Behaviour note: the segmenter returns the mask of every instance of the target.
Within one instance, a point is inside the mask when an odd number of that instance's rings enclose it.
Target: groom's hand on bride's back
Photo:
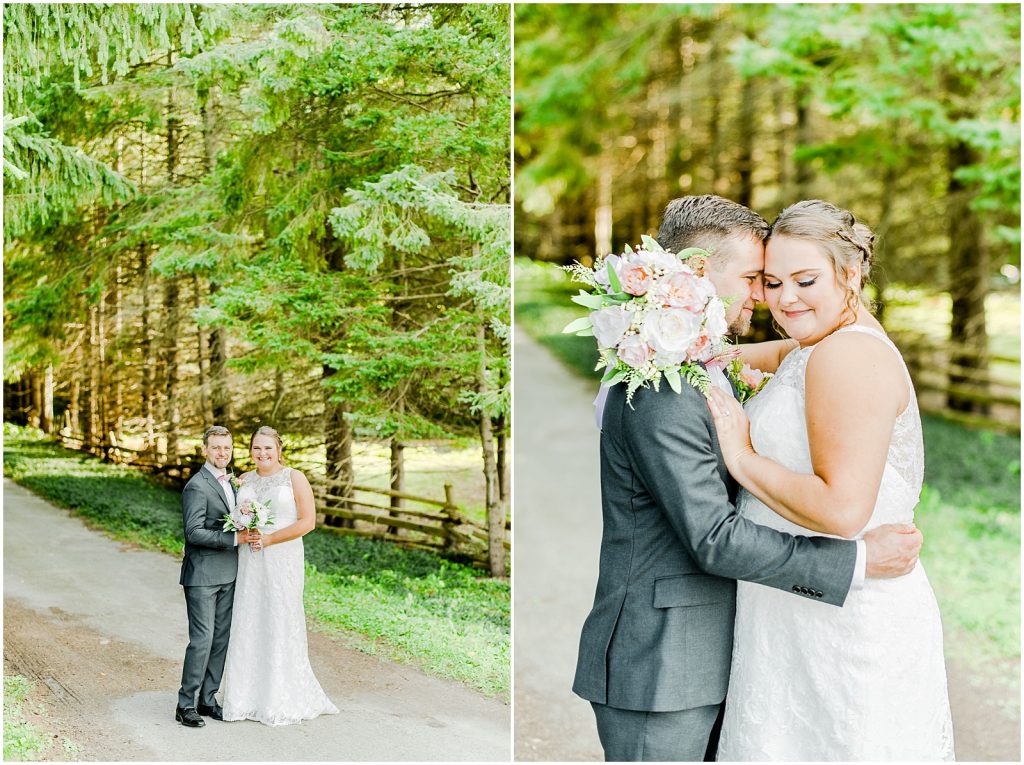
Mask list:
[[[916,565],[923,540],[920,530],[910,524],[886,524],[867,532],[864,537],[867,554],[866,577],[871,578],[889,578],[901,576],[910,573]]]

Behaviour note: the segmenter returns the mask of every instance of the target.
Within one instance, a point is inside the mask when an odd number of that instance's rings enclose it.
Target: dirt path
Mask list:
[[[579,633],[593,599],[601,534],[598,444],[591,403],[595,386],[566,371],[548,352],[519,331],[515,334],[515,503],[516,507],[514,613],[515,635],[515,758],[522,761],[587,761],[603,759],[589,705],[571,693]],[[958,761],[1020,761],[1020,662],[969,667],[958,659],[947,658]],[[947,657],[970,654],[964,636],[946,632]]]
[[[361,653],[322,633],[310,632],[310,656],[316,675],[341,713],[292,726],[272,728],[253,722],[218,723],[212,720],[201,730],[185,729],[172,719],[188,627],[178,578],[179,563],[168,555],[131,549],[85,527],[80,521],[5,479],[4,486],[4,672],[27,675],[38,686],[29,708],[41,703],[46,710],[38,724],[58,740],[69,739],[80,751],[65,754],[59,743],[45,758],[102,761],[507,761],[510,756],[510,709],[507,705],[454,684]]]

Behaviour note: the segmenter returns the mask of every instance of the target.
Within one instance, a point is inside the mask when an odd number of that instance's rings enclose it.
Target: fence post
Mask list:
[[[444,484],[445,498],[445,504],[443,511],[447,518],[441,522],[445,533],[444,542],[444,550],[449,552],[455,550],[456,542],[454,535],[450,532],[458,523],[457,508],[453,496],[453,485],[449,483]]]

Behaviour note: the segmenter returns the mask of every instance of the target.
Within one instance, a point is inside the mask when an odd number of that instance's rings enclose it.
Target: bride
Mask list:
[[[873,259],[873,234],[847,211],[816,199],[791,205],[773,223],[765,252],[764,291],[775,322],[797,343],[748,346],[747,361],[777,374],[744,410],[730,397],[715,390],[710,405],[728,469],[744,489],[738,503],[740,514],[758,523],[798,535],[827,534],[854,539],[884,523],[911,523],[922,485],[924,460],[921,424],[913,387],[900,353],[859,298]],[[953,760],[954,752],[938,606],[921,563],[907,577],[866,580],[862,589],[852,591],[841,609],[752,583],[739,581],[732,667],[718,758],[724,761]]]
[[[338,712],[314,677],[308,658],[306,627],[303,605],[304,559],[302,537],[315,527],[314,497],[308,481],[301,471],[282,466],[281,441],[277,431],[263,425],[253,435],[249,443],[256,470],[242,475],[236,502],[240,506],[251,499],[267,504],[274,519],[251,545],[240,545],[232,622],[225,665],[223,693],[223,720],[251,719],[270,725],[287,725]]]

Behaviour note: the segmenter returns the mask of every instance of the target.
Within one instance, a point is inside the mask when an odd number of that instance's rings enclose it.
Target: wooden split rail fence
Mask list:
[[[392,490],[354,484],[347,493],[341,483],[318,480],[313,483],[318,505],[318,524],[334,532],[387,540],[411,547],[467,556],[482,566],[487,562],[488,531],[485,525],[471,518],[454,502],[451,484],[445,484],[445,500],[429,498]],[[506,520],[504,546],[510,550],[511,522]],[[404,502],[411,502],[425,507],[409,507]],[[401,504],[390,504],[397,499]],[[374,501],[377,496],[384,499]]]
[[[1019,435],[1021,431],[1020,357],[982,352],[978,349],[945,341],[937,341],[922,334],[909,332],[891,332],[892,338],[903,354],[913,379],[922,411],[935,413],[973,427],[982,427]],[[983,411],[973,412],[961,411],[949,405],[951,399],[972,404]],[[986,366],[964,365],[961,360],[980,360],[984,357]]]
[[[316,497],[318,527],[334,533],[379,539],[414,548],[467,558],[476,566],[487,568],[488,562],[488,530],[485,524],[470,517],[454,501],[452,485],[444,484],[445,499],[430,498],[366,485],[352,485],[346,493],[343,483],[329,481],[315,470],[304,467]],[[70,420],[66,419],[60,431],[61,442],[67,448],[92,454],[108,462],[130,466],[183,484],[205,461],[199,453],[180,456],[173,461],[155,450],[136,450],[123,445],[112,432],[100,444],[73,433]],[[504,548],[510,549],[511,520],[505,524]],[[422,507],[407,506],[408,502]]]

